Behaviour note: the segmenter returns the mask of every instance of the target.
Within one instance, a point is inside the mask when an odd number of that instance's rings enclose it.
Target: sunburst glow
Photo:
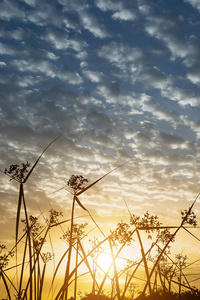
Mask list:
[[[112,266],[112,258],[111,254],[110,254],[106,252],[102,252],[98,257],[97,263],[100,270],[100,271],[107,272],[109,269],[110,268],[111,270]]]

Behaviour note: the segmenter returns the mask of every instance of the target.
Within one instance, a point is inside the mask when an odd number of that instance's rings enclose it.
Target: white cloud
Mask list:
[[[196,107],[194,106],[199,106],[200,100],[200,98],[195,96],[194,92],[192,90],[182,89],[175,86],[168,86],[166,89],[162,90],[162,95],[169,98],[170,99],[176,101],[182,106],[189,105]],[[187,76],[189,76],[188,74]]]
[[[168,122],[171,122],[172,125],[174,120],[174,114],[167,110],[167,107],[164,106],[157,102],[153,100],[153,98],[150,100],[152,101],[146,102],[142,105],[142,108],[143,112],[147,112],[153,114],[151,115],[155,117],[159,120],[164,120]]]
[[[83,51],[83,49],[87,48],[87,44],[80,36],[76,36],[74,37],[69,40],[70,42],[70,48],[71,48],[78,52]]]
[[[101,82],[104,78],[104,76],[102,72],[98,72],[89,70],[83,70],[83,74],[90,80],[93,82],[97,82],[95,83]]]
[[[94,36],[103,39],[109,37],[110,37],[110,33],[108,31],[105,27],[104,24],[100,24],[96,16],[85,10],[79,13],[79,16],[84,27],[86,29],[91,32]]]
[[[141,50],[136,48],[133,48],[125,44],[119,44],[115,42],[111,42],[107,44],[102,46],[97,52],[98,55],[102,58],[107,60],[111,63],[112,63],[116,66],[121,69],[125,69],[130,68],[134,66],[134,64],[139,64],[144,58],[144,56]]]
[[[184,25],[184,20],[181,18],[173,19],[175,18],[160,15],[158,16],[150,16],[148,17],[148,21],[149,21],[146,26],[146,30],[150,35],[155,37],[160,40],[164,41],[167,46],[171,52],[173,57],[179,57],[183,58],[187,56],[190,52],[191,55],[191,50],[190,44],[187,39],[179,35],[179,32]]]
[[[38,3],[38,0],[23,0],[25,3],[33,7],[37,5],[35,4]]]
[[[17,67],[20,72],[25,72],[29,71],[35,73],[41,73],[45,74],[45,75],[53,78],[56,74],[56,69],[54,65],[53,65],[48,61],[40,61],[37,63],[31,60],[14,60],[10,63],[14,66]]]
[[[109,32],[103,23],[104,22],[99,22],[99,20],[96,15],[91,12],[90,7],[87,3],[86,1],[82,1],[78,0],[75,1],[69,0],[67,2],[64,0],[59,0],[60,3],[64,6],[64,10],[69,11],[69,9],[73,10],[74,12],[78,14],[81,24],[84,28],[90,32],[96,37],[101,39],[105,38],[110,37],[110,33]]]
[[[134,2],[126,3],[125,1],[121,1],[117,0],[118,1],[107,0],[109,1],[103,0],[97,0],[96,3],[97,7],[103,11],[110,11],[115,12],[112,14],[112,18],[117,20],[117,19],[125,21],[132,21],[136,19],[137,19],[137,10],[136,5]]]
[[[166,77],[168,76],[165,74],[155,66],[151,67],[145,67],[144,65],[144,67],[140,74],[139,78],[133,78],[133,81],[136,81],[134,80],[141,82],[144,87],[145,85],[145,89],[148,88],[155,88],[163,90],[164,89],[169,85],[171,81],[170,77]]]
[[[184,139],[182,137],[176,136],[176,135],[163,132],[160,132],[159,135],[159,139],[162,141],[160,142],[166,146],[164,147],[171,147],[175,146],[180,147],[181,145],[186,143]]]
[[[97,0],[96,3],[97,7],[104,11],[113,10],[118,10],[122,8],[122,6],[121,6],[119,1],[105,0]]]
[[[30,31],[29,31],[25,28],[18,27],[17,29],[7,31],[3,31],[1,32],[1,36],[7,39],[12,39],[10,40],[14,39],[15,40],[22,41],[26,39],[30,36]]]
[[[195,69],[191,70],[187,73],[187,77],[191,82],[195,84],[200,85],[200,73],[199,69],[193,68]]]
[[[132,21],[136,19],[136,14],[133,12],[129,10],[125,9],[124,10],[116,12],[112,15],[113,20],[114,19],[117,19],[127,21]]]
[[[184,0],[184,2],[186,2],[190,4],[194,7],[200,11],[200,4],[199,0]]]
[[[27,18],[30,22],[34,23],[38,26],[43,26],[51,24],[55,26],[59,26],[62,24],[63,24],[62,18],[60,18],[59,14],[55,6],[52,5],[48,3],[42,3],[40,2],[36,7],[36,8],[27,13]]]
[[[0,44],[0,54],[3,55],[12,55],[16,54],[16,51],[12,46],[1,43]]]
[[[65,50],[69,47],[70,43],[69,39],[68,38],[68,32],[67,30],[61,31],[50,31],[48,30],[43,38],[48,42],[52,43],[55,49],[61,50]]]
[[[24,11],[20,7],[18,2],[10,0],[2,0],[0,4],[0,18],[4,20],[17,19],[24,19],[25,15]]]
[[[69,37],[69,31],[65,29],[63,30],[59,29],[57,30],[50,29],[46,30],[42,37],[47,43],[51,43],[55,49],[60,50],[72,49],[76,51],[80,56],[80,52],[82,52],[83,53],[85,48],[87,47],[87,43],[79,36],[81,35],[77,35],[74,37]]]
[[[83,81],[80,75],[75,71],[69,69],[65,66],[60,70],[58,71],[57,76],[60,80],[65,81],[66,81],[70,84],[74,85],[78,85],[82,83]]]
[[[53,60],[57,60],[58,59],[58,55],[57,57],[54,53],[47,51],[46,50],[46,55],[48,59]]]

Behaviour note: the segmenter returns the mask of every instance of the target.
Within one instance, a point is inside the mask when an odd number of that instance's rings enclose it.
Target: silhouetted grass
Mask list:
[[[51,241],[51,231],[54,227],[69,224],[71,224],[64,233],[62,238],[66,240],[66,249],[56,265],[49,288],[49,299],[58,300],[68,300],[70,287],[73,292],[74,299],[78,297],[79,281],[85,275],[90,276],[92,287],[91,293],[81,299],[84,300],[133,299],[133,290],[130,295],[130,290],[136,282],[136,273],[143,268],[145,276],[144,288],[136,299],[140,300],[147,299],[177,299],[177,294],[171,293],[172,285],[176,285],[179,289],[179,299],[190,299],[194,299],[199,294],[196,288],[192,287],[188,281],[183,271],[187,266],[183,256],[177,254],[175,262],[170,258],[168,249],[175,240],[178,231],[183,229],[197,239],[186,227],[187,224],[196,227],[197,223],[195,214],[192,209],[199,196],[194,201],[188,210],[181,211],[182,220],[179,226],[162,226],[157,217],[146,212],[142,218],[133,214],[128,209],[130,216],[130,223],[119,222],[115,230],[111,231],[109,235],[105,235],[88,210],[78,197],[91,188],[123,164],[113,169],[89,185],[86,178],[81,175],[73,175],[69,178],[68,186],[72,191],[72,205],[70,218],[64,221],[58,221],[62,213],[51,208],[49,218],[44,218],[45,224],[41,225],[40,218],[28,214],[27,205],[24,192],[24,185],[30,177],[46,150],[57,138],[47,146],[31,168],[29,162],[20,165],[11,165],[9,169],[5,168],[5,174],[19,183],[19,192],[17,208],[15,245],[12,250],[7,252],[4,244],[0,244],[0,278],[4,287],[7,299],[29,300],[46,300],[43,296],[47,276],[46,272],[48,262],[54,259],[53,244],[50,241],[52,252],[44,252],[44,246],[49,236]],[[75,217],[75,204],[82,208],[91,217],[91,223],[95,225],[103,236],[102,240],[95,239],[91,250],[85,251],[85,235],[84,229],[87,225],[74,223]],[[137,240],[140,247],[141,255],[139,259],[122,257],[127,261],[126,266],[120,267],[118,261],[123,250],[132,245]],[[105,271],[98,263],[98,257],[101,253],[103,247],[107,249],[112,261]],[[62,282],[58,281],[56,290],[53,288],[62,264],[66,264]],[[147,239],[153,239],[149,249],[145,251],[143,238],[140,231],[146,232]],[[106,280],[110,280],[110,296],[104,296],[104,291]],[[22,210],[25,216],[22,220],[23,227],[23,234],[19,238],[19,227]],[[9,268],[8,265],[15,252],[16,263]],[[11,269],[15,269],[16,275],[14,279],[10,278],[8,274]],[[84,265],[86,269],[85,273],[80,273],[80,267]],[[152,249],[157,249],[157,255],[152,256]],[[168,269],[163,264],[167,262],[172,263]],[[103,274],[100,280],[98,275],[100,270]],[[75,264],[71,262],[75,253]],[[174,233],[169,232],[173,228],[175,229]],[[143,279],[137,276],[137,280]],[[149,296],[145,295],[148,290]],[[20,248],[20,253],[16,250]],[[182,290],[190,291],[187,293]]]

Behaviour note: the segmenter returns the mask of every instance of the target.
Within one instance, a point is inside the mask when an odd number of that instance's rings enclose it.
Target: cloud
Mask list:
[[[86,1],[82,1],[78,0],[75,1],[69,0],[66,4],[65,0],[59,0],[59,2],[63,5],[64,9],[64,10],[68,11],[70,9],[74,11],[74,12],[78,14],[82,27],[92,33],[94,36],[101,39],[106,38],[110,36],[109,30],[107,29],[103,23],[99,22],[99,21],[95,14],[92,13],[89,6]]]
[[[137,48],[133,48],[125,44],[119,43],[113,41],[109,43],[102,46],[97,52],[98,56],[102,58],[107,60],[115,66],[122,70],[132,69],[133,68],[134,70],[134,66],[139,64],[140,62],[144,60],[144,56],[141,50]]]
[[[24,19],[25,15],[24,11],[23,10],[17,2],[12,0],[3,0],[0,5],[0,18],[7,21],[11,19]]]
[[[182,147],[180,146],[185,144],[185,140],[181,137],[170,134],[164,132],[160,132],[159,134],[159,138],[164,147],[168,147],[175,148]]]
[[[183,15],[180,14],[175,17],[171,12],[164,14],[161,12],[155,10],[151,11],[145,12],[147,20],[145,27],[146,32],[150,35],[156,38],[164,43],[170,51],[173,59],[179,58],[186,59],[187,57],[190,58],[192,54],[197,54],[196,48],[199,46],[195,45],[195,40],[193,35],[189,34],[183,34],[184,30],[187,30],[188,24],[188,20],[185,19]]]
[[[68,31],[66,30],[59,31],[47,30],[44,35],[44,37],[43,37],[46,42],[50,42],[53,46],[56,49],[61,50],[65,49],[65,50],[69,47],[70,43],[69,39],[68,38]]]
[[[18,27],[17,29],[7,31],[3,30],[0,32],[0,36],[6,39],[7,40],[13,40],[11,39],[15,40],[20,41],[28,39],[31,35],[31,32],[25,28]]]
[[[38,72],[50,77],[55,77],[56,69],[56,67],[48,61],[42,61],[35,62],[32,60],[14,60],[10,63],[14,66],[21,72],[25,72],[29,71],[33,73],[38,73]]]
[[[200,101],[199,97],[197,97],[193,91],[188,89],[179,88],[175,86],[169,86],[162,90],[162,95],[169,98],[170,99],[176,101],[182,106],[190,105],[191,106],[196,107],[194,106],[199,106],[199,101]],[[189,76],[188,74],[187,76]]]
[[[86,42],[82,39],[80,35],[77,35],[73,37],[69,37],[69,31],[65,29],[63,30],[61,30],[47,29],[44,33],[42,37],[42,39],[48,43],[50,43],[52,44],[54,49],[59,50],[73,49],[74,50],[77,52],[83,51],[87,46]]]
[[[128,107],[128,111],[125,110],[127,114],[130,113],[130,108],[134,109],[139,113],[142,103],[139,103],[138,96],[133,93],[129,92],[125,92],[121,90],[120,83],[119,81],[114,81],[110,83],[107,83],[103,82],[102,84],[98,85],[97,92],[99,96],[104,97],[107,103],[119,105],[123,105],[123,111],[126,105]]]
[[[195,163],[195,160],[193,156],[189,155],[183,155],[177,154],[167,155],[161,151],[156,149],[152,149],[146,154],[145,154],[143,159],[145,159],[149,160],[150,163],[153,164],[156,162],[161,165],[167,166],[172,165],[174,165],[175,162],[177,166],[188,166],[188,164],[191,165]]]
[[[110,0],[108,1],[102,0],[97,0],[96,3],[97,7],[103,11],[110,11],[115,12],[112,14],[112,18],[118,20],[129,21],[133,21],[137,19],[137,12],[136,5],[135,6],[134,2],[127,2],[116,0],[118,1],[114,1]],[[127,6],[128,4],[128,8]]]
[[[100,24],[96,17],[87,11],[85,10],[81,12],[80,12],[79,16],[83,25],[84,28],[88,30],[96,37],[102,39],[109,37],[110,35],[109,31],[108,31],[104,25],[105,24]]]
[[[60,17],[57,9],[52,5],[48,3],[40,3],[28,13],[27,14],[27,20],[37,25],[38,26],[44,26],[52,24],[59,26],[63,23],[62,19]]]
[[[11,56],[15,54],[16,53],[16,49],[12,46],[7,45],[2,43],[0,43],[0,54],[3,55],[11,55]]]
[[[104,114],[106,113],[103,113],[96,111],[91,110],[87,115],[86,117],[86,121],[91,127],[101,131],[108,130],[109,130],[113,127],[112,122],[109,117]]]
[[[103,73],[102,72],[98,72],[89,70],[83,70],[83,74],[90,80],[93,82],[98,83],[103,81],[105,77]]]
[[[192,49],[189,42],[187,38],[183,38],[179,33],[185,25],[184,23],[184,19],[180,17],[176,19],[175,19],[171,16],[168,17],[159,15],[161,16],[150,16],[148,19],[149,22],[146,26],[146,31],[152,36],[153,36],[162,41],[166,44],[171,53],[173,58],[179,57],[184,58],[191,53]]]
[[[185,0],[183,1],[192,5],[192,6],[200,11],[200,4],[198,0]]]
[[[71,70],[71,69],[67,67],[69,66],[64,65],[59,71],[57,74],[57,76],[60,80],[65,81],[69,82],[68,83],[68,84],[77,85],[81,84],[83,81],[80,75],[75,70]]]
[[[133,79],[134,80],[142,83],[142,84],[145,88],[146,89],[151,88],[149,89],[155,88],[163,90],[164,89],[168,86],[171,81],[171,78],[169,77],[155,66],[152,67],[148,66],[149,67],[144,67],[140,74],[139,78]]]
[[[176,117],[178,116],[178,113],[175,112],[168,109],[167,105],[165,105],[156,101],[155,99],[147,94],[144,94],[144,92],[141,96],[142,104],[142,108],[143,112],[147,112],[151,114],[159,120],[164,120],[171,123],[171,125],[173,125]]]
[[[113,19],[117,19],[127,21],[132,21],[136,19],[136,14],[133,12],[126,9],[122,10],[124,11],[119,11],[114,13],[112,16]]]
[[[200,74],[198,65],[197,65],[192,68],[190,68],[189,72],[187,74],[187,78],[194,84],[200,85]],[[195,101],[191,101],[191,104],[192,105],[193,105],[192,103],[195,103]]]

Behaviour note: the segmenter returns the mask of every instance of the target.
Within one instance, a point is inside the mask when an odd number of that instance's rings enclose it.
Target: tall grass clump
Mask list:
[[[197,237],[191,232],[191,228],[197,227],[197,221],[193,208],[199,196],[199,194],[189,208],[181,211],[181,221],[179,226],[163,226],[157,215],[151,215],[147,210],[142,217],[134,214],[127,207],[130,218],[128,223],[120,221],[115,228],[106,235],[97,223],[86,206],[81,199],[81,195],[91,188],[112,172],[125,164],[118,166],[91,183],[82,175],[71,175],[67,182],[67,188],[63,189],[71,195],[70,215],[64,221],[60,221],[60,217],[64,217],[62,212],[58,212],[51,206],[48,217],[44,217],[42,211],[38,217],[29,214],[24,188],[40,160],[42,156],[51,144],[58,139],[54,139],[44,150],[32,167],[28,161],[20,165],[13,164],[3,172],[12,180],[18,181],[19,187],[15,231],[15,239],[13,247],[9,252],[4,244],[0,242],[0,278],[6,294],[6,299],[31,300],[51,299],[56,300],[66,300],[72,297],[76,299],[81,298],[81,293],[79,285],[84,276],[89,278],[91,291],[82,299],[105,299],[105,289],[109,285],[109,294],[106,298],[114,300],[134,299],[137,295],[136,289],[138,281],[143,282],[142,289],[138,299],[145,299],[146,295],[152,296],[161,292],[171,295],[174,286],[178,287],[178,295],[181,296],[185,290],[190,291],[196,295],[198,290],[191,285],[184,272],[190,264],[187,264],[187,256],[178,253],[172,260],[170,249],[176,241],[177,233],[182,229],[199,241]],[[61,240],[66,246],[55,264],[55,255],[51,233],[56,226],[62,230]],[[48,286],[49,296],[45,294],[47,274],[47,265],[50,261],[55,266],[52,273],[51,282]],[[87,214],[83,217],[90,218],[90,222],[77,223],[75,212],[77,206]],[[99,230],[101,238],[91,238],[91,232],[86,230],[89,223]],[[104,252],[111,259],[104,267],[99,263],[99,259]],[[16,271],[14,278],[8,275],[11,269]],[[61,266],[63,271],[62,278],[57,281]],[[90,248],[86,250],[87,241],[88,237],[90,242]],[[44,250],[48,240],[50,250]],[[133,252],[134,247],[138,250],[138,256]],[[15,263],[13,258],[15,255]]]

